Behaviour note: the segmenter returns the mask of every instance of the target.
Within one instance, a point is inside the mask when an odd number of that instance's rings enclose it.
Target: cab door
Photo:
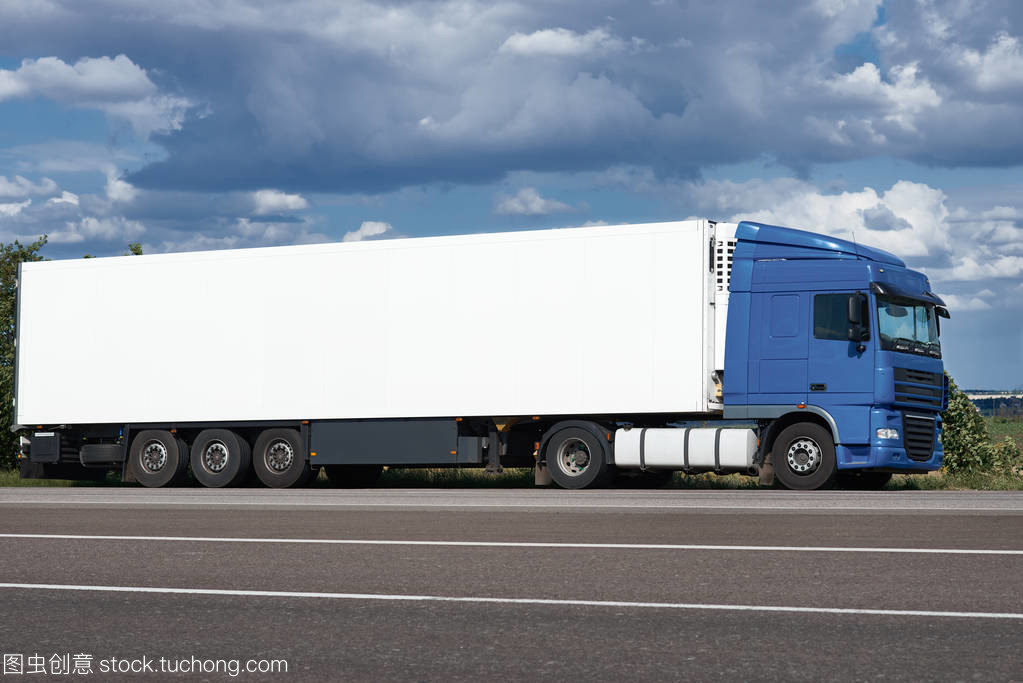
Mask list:
[[[865,443],[869,441],[869,408],[873,401],[874,350],[876,342],[876,332],[870,323],[869,298],[866,293],[847,290],[842,292],[815,292],[811,306],[812,324],[809,342],[808,383],[807,403],[822,407],[843,424],[841,439],[847,443]],[[860,300],[860,339],[850,340],[849,298],[856,295]]]

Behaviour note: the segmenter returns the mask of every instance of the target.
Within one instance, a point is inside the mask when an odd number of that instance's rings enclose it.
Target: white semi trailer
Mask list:
[[[299,486],[321,467],[338,483],[359,483],[375,477],[383,466],[536,466],[564,488],[600,485],[618,471],[754,471],[765,462],[757,441],[768,421],[703,423],[721,419],[729,270],[737,225],[694,220],[678,222],[23,263],[18,285],[14,428],[26,430],[23,475],[75,477],[119,467],[124,477],[152,487],[179,483],[190,468],[198,482],[211,487],[237,485],[253,471],[269,487]]]

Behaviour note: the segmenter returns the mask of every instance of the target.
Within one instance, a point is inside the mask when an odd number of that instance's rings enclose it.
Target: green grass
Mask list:
[[[886,486],[884,490],[1023,490],[1023,477],[992,473],[958,473],[954,474],[941,471],[930,475],[895,475],[890,483]]]
[[[28,479],[24,480],[20,479],[17,470],[0,470],[0,487],[45,486],[61,486],[66,487],[75,486],[78,482],[63,480],[58,480]]]
[[[1001,417],[986,417],[985,422],[988,433],[994,443],[1002,441],[1004,437],[1009,437],[1015,440],[1022,450],[1023,448],[1023,415],[1011,418]]]

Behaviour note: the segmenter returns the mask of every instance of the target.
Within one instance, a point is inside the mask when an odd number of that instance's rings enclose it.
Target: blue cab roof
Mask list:
[[[785,258],[861,258],[905,268],[904,261],[891,253],[845,240],[800,230],[748,221],[741,221],[737,227],[736,238],[740,241],[755,243],[753,259]]]

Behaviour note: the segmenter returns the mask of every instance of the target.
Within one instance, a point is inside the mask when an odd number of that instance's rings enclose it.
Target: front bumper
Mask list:
[[[933,471],[941,468],[944,454],[941,438],[942,426],[940,413],[927,414],[927,419],[934,418],[934,432],[933,445],[928,457],[921,459],[918,448],[914,453],[907,452],[906,443],[906,433],[903,411],[876,408],[871,410],[870,434],[875,436],[879,428],[897,429],[899,433],[899,439],[883,439],[873,438],[870,444],[860,445],[851,445],[843,444],[836,447],[836,452],[839,469],[881,469],[899,472],[910,472]]]

